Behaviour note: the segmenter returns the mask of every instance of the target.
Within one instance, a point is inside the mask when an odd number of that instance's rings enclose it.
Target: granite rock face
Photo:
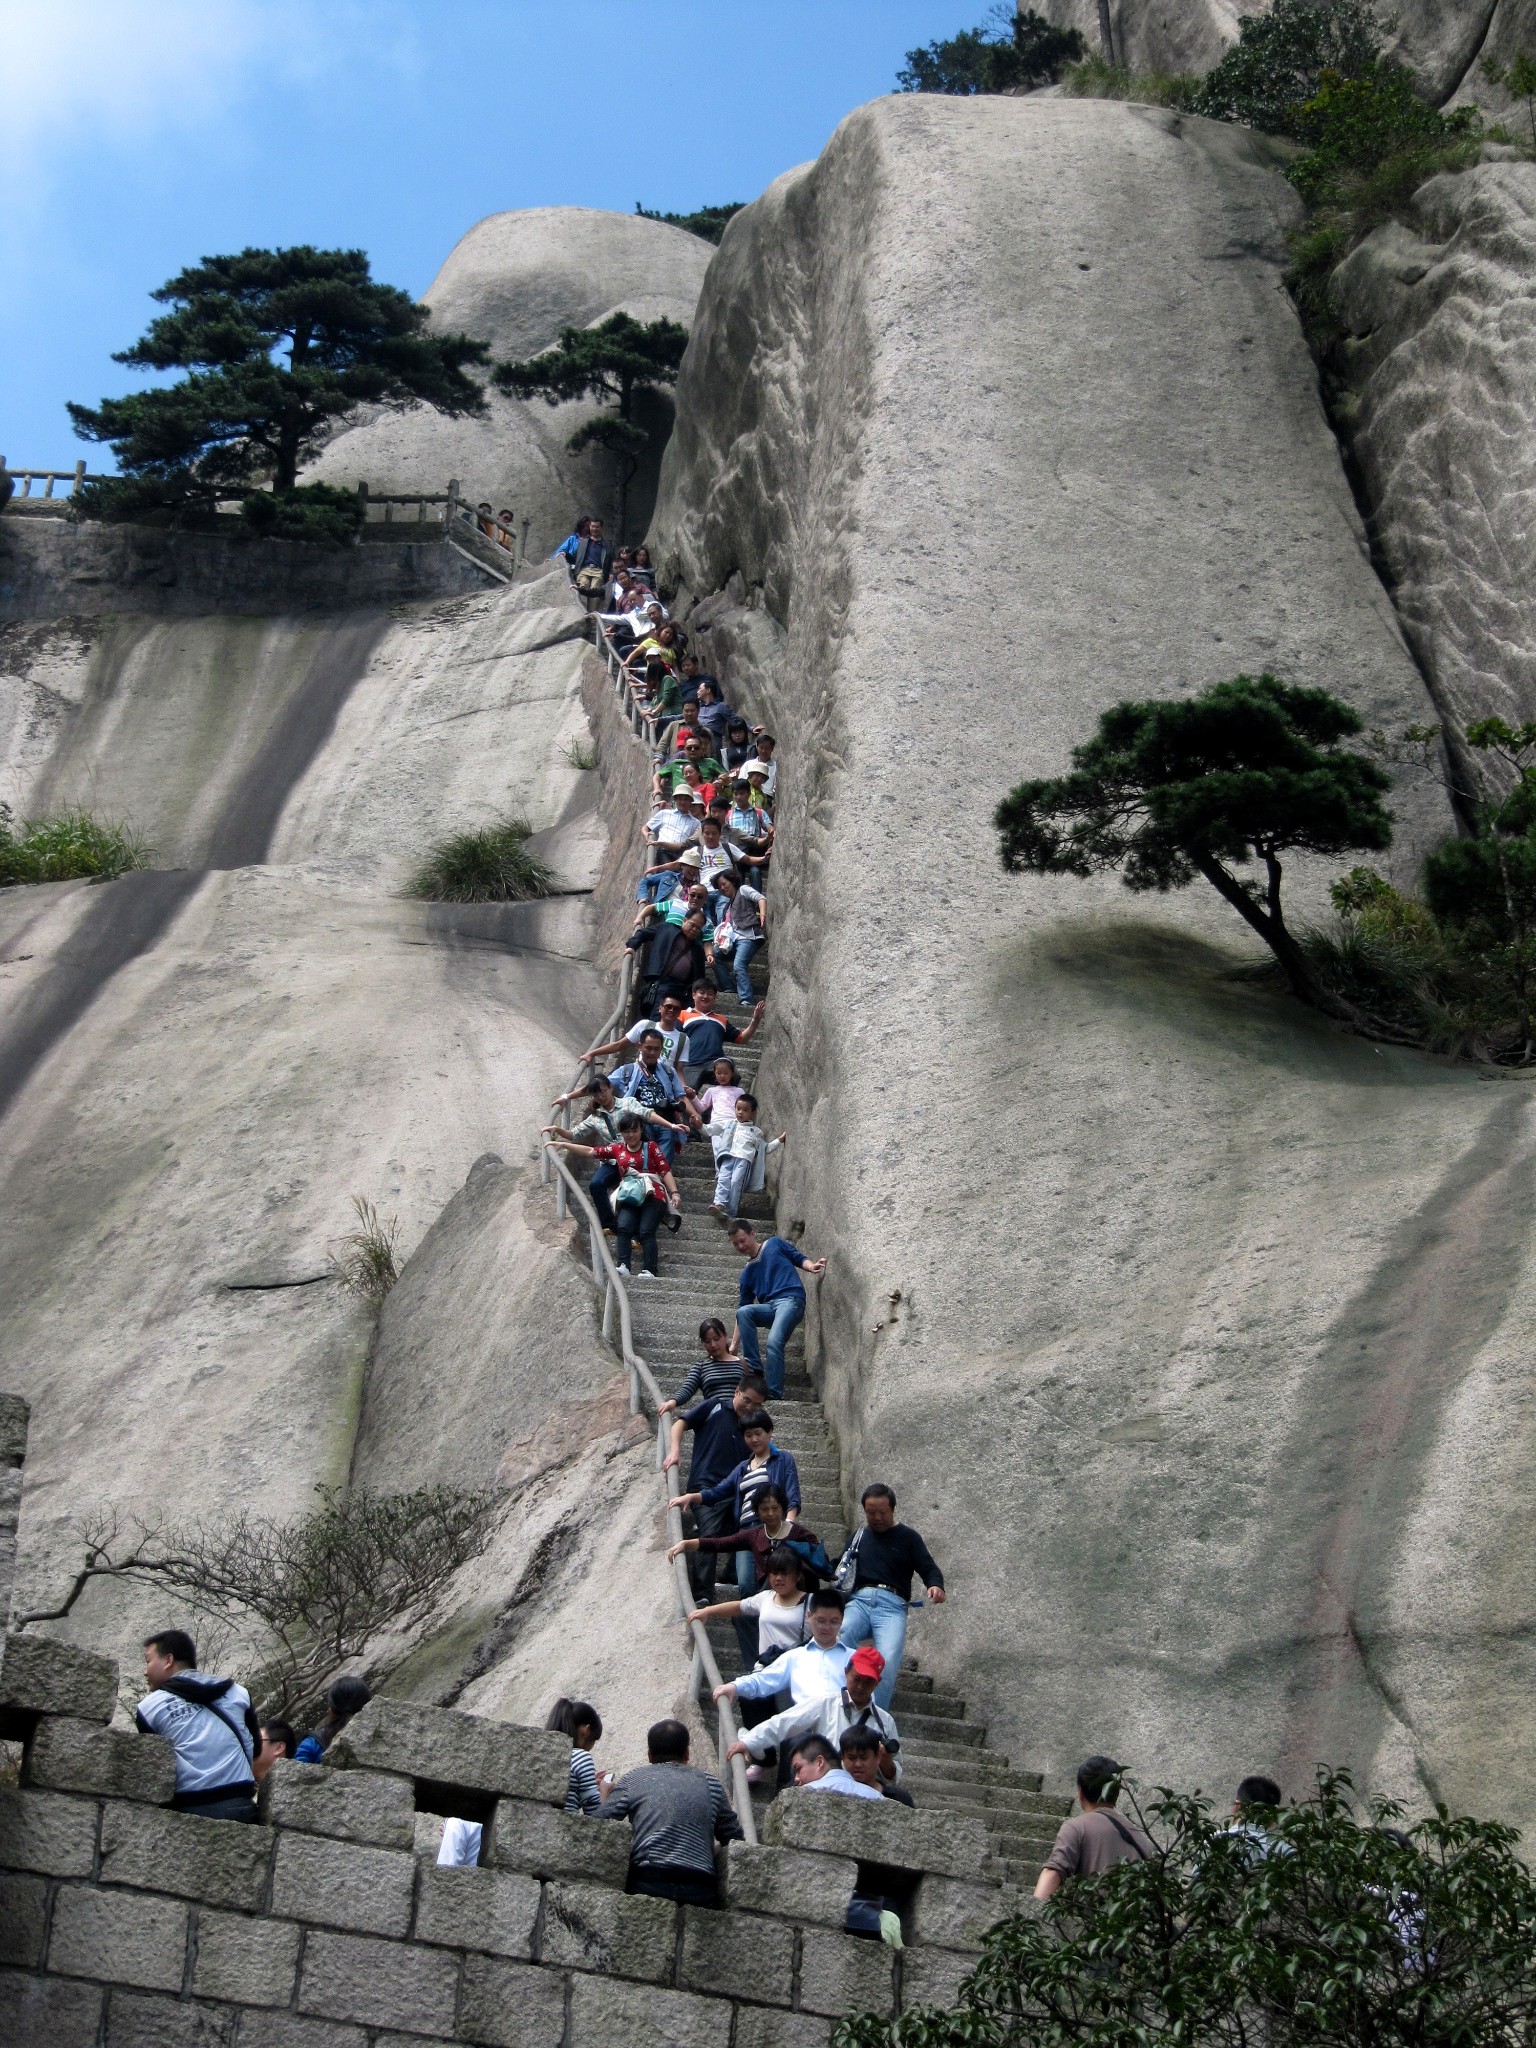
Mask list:
[[[688,326],[713,249],[707,242],[665,223],[585,208],[551,207],[489,215],[460,239],[424,296],[435,325],[488,341],[495,359],[519,359],[551,346],[563,327],[594,325],[620,309],[643,322],[665,317]],[[548,553],[567,531],[576,510],[588,509],[612,520],[615,513],[613,460],[597,451],[572,456],[565,442],[598,409],[586,400],[551,408],[543,399],[525,403],[491,391],[485,417],[452,420],[423,407],[367,414],[328,443],[307,472],[310,478],[350,487],[365,479],[374,492],[443,491],[452,477],[466,496],[530,519],[529,552],[535,559]],[[662,402],[649,420],[654,440],[630,489],[631,539],[644,530],[672,408]]]
[[[1135,898],[1115,884],[1010,880],[999,871],[989,813],[1018,778],[1058,772],[1103,707],[1261,669],[1329,685],[1388,731],[1434,713],[1370,560],[1300,332],[1278,283],[1291,195],[1235,131],[1123,106],[1038,99],[875,102],[733,224],[712,270],[683,377],[654,536],[733,688],[780,733],[785,786],[765,1088],[791,1131],[780,1216],[829,1265],[807,1329],[851,1489],[884,1478],[949,1573],[950,1604],[914,1622],[908,1646],[980,1706],[997,1747],[1056,1775],[1103,1748],[1155,1780],[1229,1787],[1260,1766],[1300,1790],[1318,1759],[1352,1763],[1373,1787],[1474,1801],[1497,1781],[1520,1820],[1530,1802],[1526,1554],[1534,1423],[1522,1376],[1534,1326],[1527,1193],[1536,1177],[1527,1080],[1458,1070],[1342,1036],[1250,976],[1257,949],[1213,895]],[[1399,875],[1454,826],[1440,786],[1404,774],[1394,791]],[[1297,866],[1293,907],[1306,916],[1331,870]]]
[[[1349,386],[1348,431],[1397,607],[1447,723],[1456,733],[1473,719],[1497,713],[1518,724],[1536,714],[1536,495],[1531,456],[1536,440],[1536,165],[1493,161],[1429,181],[1411,201],[1411,225],[1389,224],[1367,237],[1335,274],[1335,300],[1350,335],[1340,354]],[[1472,787],[1488,757],[1465,763]]]

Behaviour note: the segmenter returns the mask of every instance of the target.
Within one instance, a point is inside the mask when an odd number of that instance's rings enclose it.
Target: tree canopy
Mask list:
[[[1275,0],[1269,12],[1240,15],[1238,39],[1200,83],[1191,105],[1198,113],[1284,135],[1293,134],[1301,107],[1317,94],[1326,74],[1338,80],[1362,79],[1375,67],[1383,48],[1383,27],[1368,0]]]
[[[360,250],[321,250],[306,246],[206,258],[169,281],[151,296],[169,308],[116,360],[138,369],[189,372],[172,384],[69,409],[78,435],[114,447],[122,478],[87,487],[81,502],[85,512],[121,517],[154,509],[180,517],[206,510],[215,498],[268,479],[277,494],[294,493],[299,468],[327,428],[361,403],[397,406],[421,401],[449,414],[475,414],[485,406],[482,391],[465,369],[488,358],[487,346],[464,335],[428,333],[428,310],[401,290],[372,280],[367,255]]]
[[[1097,735],[1074,751],[1072,774],[1021,783],[999,805],[995,815],[1004,866],[1011,871],[1083,876],[1118,868],[1129,889],[1169,891],[1203,876],[1270,946],[1297,996],[1321,1009],[1357,1020],[1344,1002],[1325,988],[1285,924],[1281,896],[1283,857],[1292,852],[1327,854],[1386,848],[1392,839],[1391,817],[1381,802],[1391,779],[1379,765],[1339,745],[1362,729],[1359,715],[1325,690],[1288,685],[1268,673],[1216,684],[1192,699],[1122,702],[1101,716]],[[1264,883],[1240,877],[1233,869],[1256,860],[1264,869]]]
[[[1525,2048],[1536,2020],[1536,1884],[1517,1856],[1515,1829],[1445,1812],[1403,1830],[1401,1811],[1384,1801],[1357,1813],[1347,1773],[1320,1773],[1316,1797],[1279,1810],[1248,1809],[1240,1829],[1212,1817],[1208,1801],[1160,1789],[1139,1814],[1157,1848],[1147,1860],[1129,1859],[1099,1877],[1071,1879],[1039,1918],[1010,1919],[992,1930],[954,2009],[917,2008],[895,2021],[869,2014],[844,2020],[834,2038],[840,2048],[1141,2048],[1160,2042],[1198,2048]]]
[[[635,211],[638,216],[676,226],[717,246],[729,220],[744,208],[745,201],[704,207],[688,213],[678,213],[652,210],[637,201]]]
[[[906,52],[906,65],[898,74],[898,90],[957,95],[993,94],[1029,89],[1053,83],[1067,64],[1081,59],[1086,51],[1079,31],[1055,27],[1033,10],[1020,11],[998,6],[984,25]]]
[[[543,396],[551,406],[588,396],[608,401],[610,408],[575,430],[567,444],[573,453],[594,445],[611,450],[618,463],[621,535],[626,521],[628,487],[650,435],[635,417],[637,398],[675,382],[688,338],[687,328],[665,317],[645,324],[619,311],[592,328],[566,327],[553,347],[523,361],[499,363],[492,374],[495,384],[521,398]]]

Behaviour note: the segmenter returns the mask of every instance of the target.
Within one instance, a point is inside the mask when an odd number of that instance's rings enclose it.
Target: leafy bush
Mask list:
[[[247,1682],[260,1714],[299,1720],[318,1708],[330,1679],[383,1632],[430,1604],[461,1566],[484,1550],[494,1528],[501,1496],[441,1486],[395,1495],[321,1487],[319,1505],[280,1522],[244,1513],[225,1524],[169,1528],[99,1516],[79,1527],[86,1560],[60,1608],[22,1617],[23,1623],[63,1617],[93,1578],[124,1578],[180,1594],[193,1615],[216,1618],[248,1636],[255,1630],[258,1666]]]
[[[51,817],[16,824],[8,807],[0,803],[0,886],[77,879],[107,879],[148,865],[150,850],[128,826],[102,823],[78,808]]]
[[[1245,124],[1276,135],[1295,135],[1299,109],[1319,92],[1325,72],[1346,80],[1361,78],[1376,65],[1382,54],[1382,28],[1368,0],[1275,0],[1271,12],[1241,17],[1238,39],[1200,83],[1191,100],[1192,111],[1221,120]]]
[[[713,244],[719,245],[728,221],[744,207],[745,201],[700,208],[687,214],[650,210],[637,201],[635,211],[637,215],[676,226]]]
[[[1420,98],[1411,75],[1400,66],[1382,64],[1353,79],[1325,72],[1316,93],[1295,111],[1291,132],[1309,147],[1286,174],[1309,208],[1367,200],[1372,178],[1380,184],[1385,167],[1393,166],[1386,182],[1396,186],[1410,180],[1409,191],[1441,167],[1441,153],[1475,134],[1479,119],[1475,108],[1463,108],[1445,116]]]
[[[1445,1809],[1403,1831],[1401,1809],[1383,1800],[1358,1813],[1347,1773],[1320,1773],[1315,1798],[1249,1818],[1240,1829],[1212,1816],[1208,1801],[1161,1789],[1138,1814],[1157,1846],[1151,1858],[1126,1860],[1099,1877],[1072,1879],[1038,1919],[1019,1917],[994,1927],[953,2011],[918,2007],[894,2021],[871,2013],[845,2019],[833,2035],[836,2048],[962,2048],[1151,2048],[1162,2041],[1183,2048],[1364,2048],[1524,2048],[1536,2018],[1536,1884],[1516,1853],[1517,1831],[1497,1823],[1451,1817]]]
[[[526,847],[532,829],[525,819],[512,818],[482,829],[456,835],[436,844],[408,884],[408,893],[430,900],[467,902],[528,900],[549,895],[553,886],[553,871]]]
[[[898,90],[966,96],[1028,90],[1055,82],[1066,65],[1084,56],[1084,43],[1078,30],[1057,28],[1031,9],[1017,14],[1012,8],[996,6],[984,26],[907,52],[907,64],[898,74]]]
[[[373,1203],[364,1196],[352,1196],[352,1203],[360,1224],[358,1230],[340,1239],[341,1251],[328,1253],[330,1266],[343,1289],[380,1304],[399,1278],[395,1252],[400,1228],[398,1217],[382,1222]]]
[[[364,507],[357,493],[319,482],[284,490],[252,493],[243,500],[240,510],[243,521],[254,532],[264,537],[303,540],[344,547],[355,541],[364,521]]]

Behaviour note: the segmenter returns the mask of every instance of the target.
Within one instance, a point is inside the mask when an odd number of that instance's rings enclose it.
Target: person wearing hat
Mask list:
[[[637,884],[637,900],[643,904],[656,904],[668,899],[680,888],[700,879],[701,853],[698,844],[690,844],[680,849],[673,858],[659,861],[644,873]],[[687,809],[686,795],[682,809]]]
[[[732,789],[732,804],[726,819],[725,829],[728,836],[753,854],[766,858],[771,849],[774,832],[773,822],[760,795],[754,793],[754,785],[743,774],[735,782]]]
[[[877,1769],[881,1782],[898,1783],[902,1774],[899,1731],[889,1710],[876,1704],[874,1695],[885,1671],[885,1658],[871,1645],[863,1645],[848,1660],[841,1689],[792,1705],[745,1731],[726,1756],[741,1754],[756,1764],[771,1747],[791,1749],[805,1736],[820,1735],[836,1750],[845,1731],[856,1727],[869,1730],[881,1743]]]
[[[771,802],[777,794],[777,763],[774,757],[776,744],[774,736],[758,728],[755,735],[755,754],[747,757],[740,772],[756,782],[760,775],[762,794]]]
[[[645,843],[654,851],[652,858],[658,865],[648,869],[637,884],[637,900],[643,903],[654,902],[676,887],[677,858],[687,847],[699,843],[700,831],[694,792],[684,784],[680,791],[676,791],[647,819],[644,829]]]

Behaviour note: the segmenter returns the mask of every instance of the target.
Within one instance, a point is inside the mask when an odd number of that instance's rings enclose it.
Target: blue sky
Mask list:
[[[109,359],[139,334],[153,311],[146,293],[192,259],[245,246],[308,242],[367,249],[376,275],[419,294],[459,235],[487,212],[563,202],[630,211],[636,201],[671,211],[755,195],[782,170],[815,155],[846,111],[891,87],[906,49],[982,19],[987,0],[0,0],[0,181],[0,450],[14,466],[69,466],[80,453],[63,404],[132,388],[135,376]]]

